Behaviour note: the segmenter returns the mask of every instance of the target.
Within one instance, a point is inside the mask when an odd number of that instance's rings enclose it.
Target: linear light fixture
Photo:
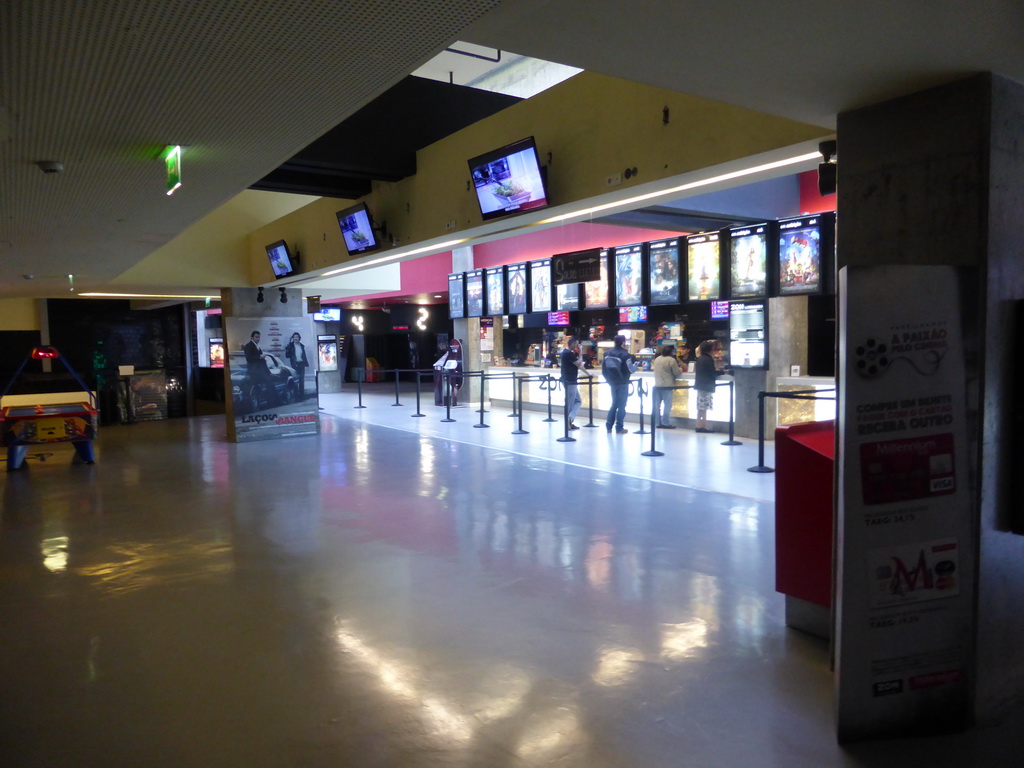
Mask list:
[[[375,258],[368,261],[349,265],[323,273],[319,277],[327,277],[355,270],[360,270],[410,256],[431,252],[442,252],[462,243],[468,242],[469,238],[464,238],[444,242],[394,254]]]
[[[220,300],[220,295],[194,294],[152,294],[130,293],[89,292],[77,294],[81,297],[124,298],[168,299],[197,299]]]

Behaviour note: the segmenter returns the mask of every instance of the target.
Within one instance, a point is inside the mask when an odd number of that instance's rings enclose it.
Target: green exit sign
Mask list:
[[[167,195],[171,195],[175,190],[181,186],[181,147],[177,145],[173,146],[169,146],[165,149],[164,156],[167,173]]]

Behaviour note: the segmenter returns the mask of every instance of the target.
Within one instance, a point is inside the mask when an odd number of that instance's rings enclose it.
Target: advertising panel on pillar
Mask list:
[[[970,467],[968,370],[964,303],[974,295],[971,272],[943,266],[844,267],[840,277],[840,373],[836,603],[836,666],[838,730],[842,740],[915,732],[940,732],[961,727],[971,720],[973,683],[976,503]]]

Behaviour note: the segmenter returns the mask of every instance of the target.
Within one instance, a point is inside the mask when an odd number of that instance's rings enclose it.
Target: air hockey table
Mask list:
[[[21,467],[30,447],[70,441],[74,447],[77,460],[90,464],[95,463],[94,442],[97,434],[98,410],[87,402],[40,405],[18,405],[3,407],[0,411],[0,428],[4,445],[7,449],[7,470],[12,471]]]

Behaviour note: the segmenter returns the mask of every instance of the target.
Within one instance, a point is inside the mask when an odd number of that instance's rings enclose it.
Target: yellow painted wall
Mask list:
[[[692,96],[659,89],[616,78],[586,72],[439,141],[417,153],[417,174],[395,183],[377,183],[365,199],[378,222],[384,221],[403,246],[431,239],[451,236],[482,223],[474,192],[469,186],[468,159],[531,135],[536,138],[542,164],[548,164],[549,199],[555,205],[584,201],[614,190],[606,184],[607,177],[635,166],[638,174],[613,189],[619,190],[827,136],[830,130]],[[302,273],[349,261],[333,212],[349,205],[341,200],[320,200],[257,231],[250,240],[250,267],[254,284],[273,280],[263,246],[278,239],[302,244]],[[663,108],[669,108],[669,123],[663,124]]]
[[[9,299],[0,299],[0,330],[10,330],[25,331],[40,330],[38,299],[29,298],[13,298]]]

